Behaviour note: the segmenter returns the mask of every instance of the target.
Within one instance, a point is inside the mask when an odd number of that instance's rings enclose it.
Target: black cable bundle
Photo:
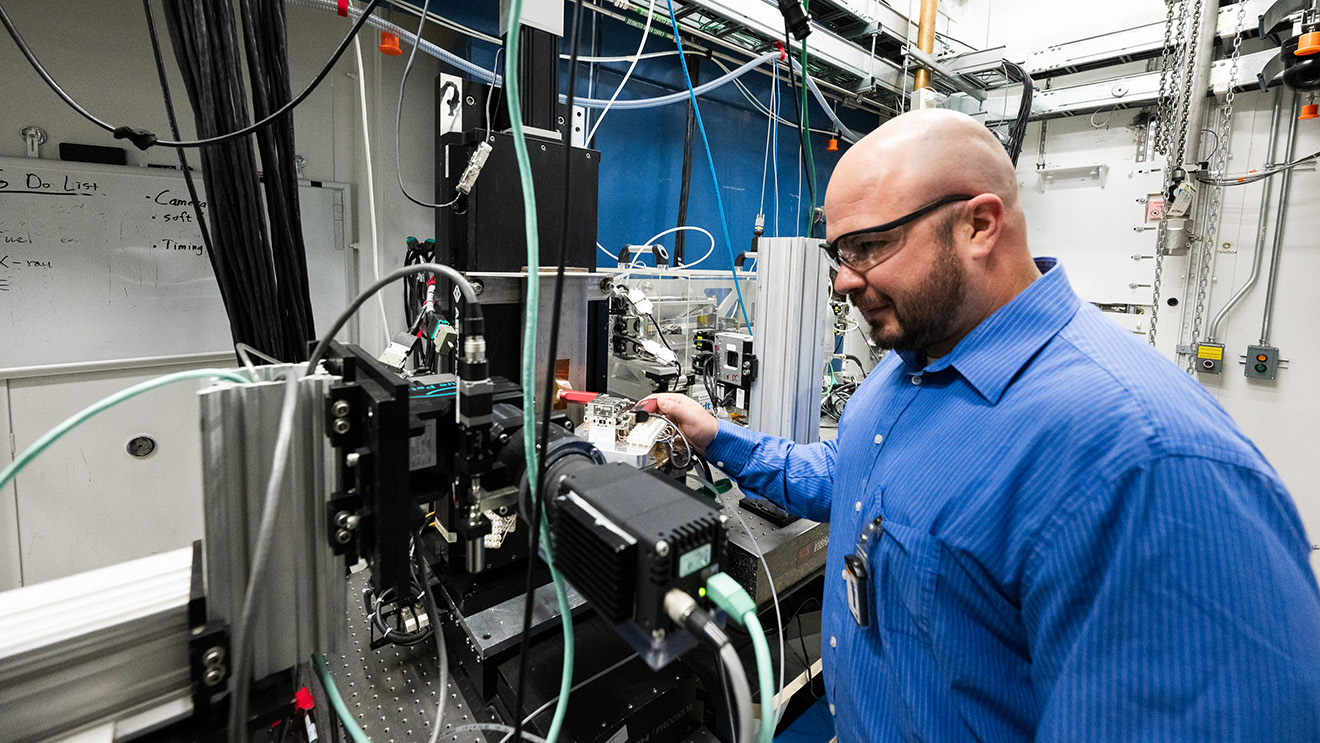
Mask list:
[[[687,217],[690,195],[691,174],[694,150],[694,141],[696,130],[695,106],[689,99],[686,120],[681,177],[681,185],[677,227],[687,226]],[[687,230],[679,230],[675,236],[675,265],[685,265],[685,239]],[[690,70],[693,86],[699,85],[700,57],[694,57]]]
[[[252,146],[245,138],[210,145],[202,151],[202,169],[211,216],[213,245],[208,253],[225,301],[234,338],[280,359],[299,360],[306,359],[306,340],[314,335],[293,163],[292,123],[285,117],[258,131],[268,183],[267,198],[276,249],[267,233],[267,217],[259,196],[261,180]],[[232,4],[228,3],[198,3],[185,0],[166,0],[164,8],[171,40],[192,106],[198,135],[204,139],[243,129],[250,121]],[[277,0],[243,0],[244,24],[247,29],[249,64],[254,82],[254,104],[261,116],[278,108],[290,97],[288,80],[282,3]],[[256,34],[254,23],[265,26],[263,37]]]
[[[1006,146],[1009,155],[1013,163],[1017,164],[1022,148],[1031,111],[1034,89],[1034,82],[1028,72],[1020,64],[1006,60],[1005,65],[1016,71],[1022,83],[1022,91],[1018,114]]]
[[[275,120],[256,132],[262,167],[261,178],[265,185],[265,198],[270,229],[270,244],[278,279],[276,287],[278,306],[285,332],[297,355],[280,356],[290,360],[305,360],[306,339],[315,335],[295,162],[293,121],[290,115]],[[241,7],[255,118],[260,121],[276,111],[292,99],[288,62],[287,29],[284,0],[243,0]]]

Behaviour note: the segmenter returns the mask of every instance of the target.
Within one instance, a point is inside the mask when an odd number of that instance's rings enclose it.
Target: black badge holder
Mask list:
[[[845,565],[842,573],[847,587],[849,608],[857,625],[864,628],[870,624],[870,574],[868,549],[872,542],[878,540],[884,533],[883,516],[880,516],[865,526],[857,542],[854,554],[848,555],[844,558]]]

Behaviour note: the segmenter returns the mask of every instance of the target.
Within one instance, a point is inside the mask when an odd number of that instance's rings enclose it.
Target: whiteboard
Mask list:
[[[0,376],[16,368],[188,355],[232,351],[228,320],[181,172],[173,170],[0,157],[0,335]],[[313,311],[320,334],[357,292],[355,259],[346,243],[347,185],[303,181],[299,189]],[[197,180],[204,215],[210,220],[201,183]]]

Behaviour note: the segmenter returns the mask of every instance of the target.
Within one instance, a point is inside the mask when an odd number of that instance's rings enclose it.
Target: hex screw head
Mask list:
[[[657,555],[664,557],[668,555],[670,551],[670,545],[664,540],[659,540],[655,545],[655,551]]]
[[[336,417],[344,417],[350,412],[351,408],[349,404],[346,400],[338,400],[332,404],[332,414]]]
[[[209,668],[221,666],[225,656],[223,648],[219,646],[215,646],[208,649],[202,657],[203,664]]]
[[[333,431],[338,434],[345,434],[350,430],[351,426],[348,420],[344,418],[336,418],[332,425]]]
[[[225,670],[223,666],[209,667],[203,675],[203,684],[208,687],[214,687],[223,682],[225,675]]]
[[[342,545],[347,544],[351,541],[352,535],[349,530],[341,528],[335,532],[335,538],[338,543]]]

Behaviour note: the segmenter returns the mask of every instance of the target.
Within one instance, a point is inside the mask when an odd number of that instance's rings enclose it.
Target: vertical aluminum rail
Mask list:
[[[1286,221],[1287,207],[1291,186],[1292,170],[1288,169],[1278,176],[1281,180],[1279,201],[1277,205],[1275,221],[1275,230],[1272,248],[1270,273],[1267,285],[1266,297],[1259,345],[1269,345],[1272,319]],[[1297,125],[1301,102],[1301,97],[1295,93],[1287,138],[1288,142],[1283,163],[1291,163],[1295,156]]]
[[[343,558],[332,554],[326,505],[333,485],[333,454],[325,429],[326,395],[335,377],[320,374],[300,380],[293,438],[276,525],[277,537],[267,563],[265,585],[260,587],[250,632],[253,639],[253,679],[260,679],[305,661],[315,649],[334,654],[345,643],[347,600]],[[264,381],[240,386],[221,382],[201,392],[206,574],[209,619],[222,619],[231,624],[238,622],[270,474],[285,386],[279,377],[297,365],[258,367],[255,371]]]
[[[759,371],[751,391],[748,420],[753,429],[804,443],[816,442],[819,437],[821,382],[830,312],[828,302],[829,272],[817,239],[795,238],[762,238],[758,244],[757,299],[755,313],[754,350],[759,362]]]
[[[1210,324],[1207,337],[1208,342],[1213,343],[1217,340],[1220,326],[1233,307],[1245,297],[1255,285],[1259,277],[1263,261],[1267,230],[1266,228],[1273,185],[1273,179],[1265,179],[1257,223],[1258,227],[1250,275],[1245,283],[1227,302]],[[1282,114],[1282,96],[1283,86],[1279,86],[1275,91],[1273,102],[1266,167],[1274,166],[1277,152],[1277,140]]]

